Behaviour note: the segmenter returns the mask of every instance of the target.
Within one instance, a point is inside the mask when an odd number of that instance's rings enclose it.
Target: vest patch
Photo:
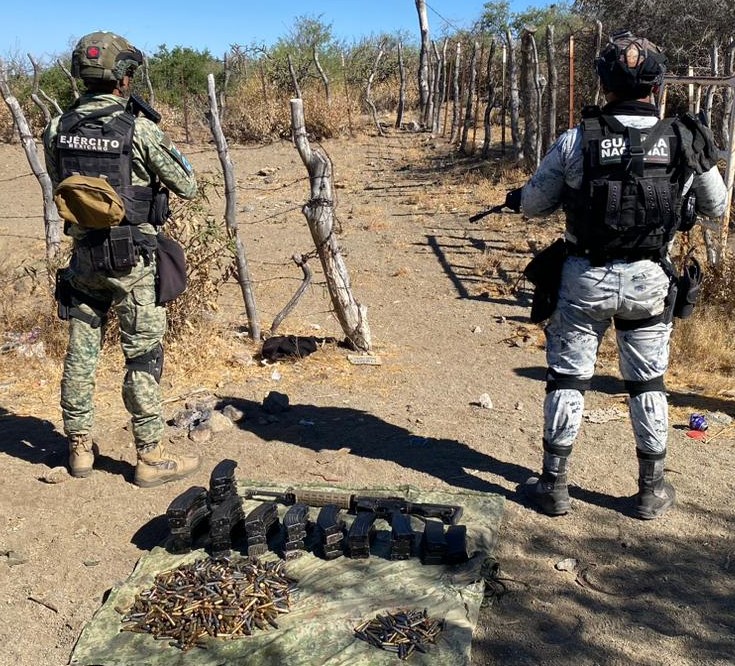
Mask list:
[[[611,137],[602,138],[599,143],[599,163],[603,165],[615,164],[621,162],[621,158],[629,156],[629,147],[627,139],[622,136],[615,136]],[[644,157],[644,162],[655,164],[668,164],[670,159],[671,149],[668,137],[661,137],[647,152]]]
[[[87,151],[104,152],[118,154],[122,151],[122,144],[120,140],[112,138],[97,137],[93,136],[88,137],[75,134],[67,134],[59,133],[57,138],[60,148],[64,148]]]

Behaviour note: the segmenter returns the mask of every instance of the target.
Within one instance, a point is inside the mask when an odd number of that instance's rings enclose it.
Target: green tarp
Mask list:
[[[203,549],[184,555],[172,555],[159,546],[141,558],[131,576],[119,587],[113,589],[102,607],[82,631],[69,663],[80,666],[180,666],[194,664],[205,666],[235,665],[260,666],[351,666],[397,664],[397,657],[355,638],[352,629],[363,620],[373,618],[378,613],[400,609],[427,609],[429,617],[446,620],[445,628],[436,645],[430,645],[428,654],[413,653],[409,663],[454,666],[469,664],[472,635],[484,593],[483,567],[494,553],[503,510],[503,498],[495,494],[466,492],[430,492],[407,487],[387,489],[351,489],[310,485],[312,489],[405,496],[409,501],[461,505],[464,511],[460,523],[467,526],[470,561],[460,565],[423,565],[418,558],[402,561],[387,560],[390,544],[389,524],[377,521],[378,533],[369,559],[323,560],[309,553],[286,564],[286,573],[298,581],[298,590],[292,598],[292,612],[278,617],[278,627],[239,639],[207,639],[206,648],[195,648],[185,652],[151,636],[121,630],[121,609],[130,608],[136,595],[150,586],[155,575],[208,555]],[[257,507],[257,502],[244,500],[245,509]],[[261,485],[239,482],[241,487]],[[287,507],[280,507],[281,518]]]

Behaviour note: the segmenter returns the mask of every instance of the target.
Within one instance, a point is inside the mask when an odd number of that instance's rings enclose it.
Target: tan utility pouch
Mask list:
[[[85,228],[100,229],[108,228],[119,225],[125,217],[125,208],[121,198],[106,179],[99,177],[72,175],[63,180],[57,187],[54,194],[54,201],[62,218],[66,221]]]

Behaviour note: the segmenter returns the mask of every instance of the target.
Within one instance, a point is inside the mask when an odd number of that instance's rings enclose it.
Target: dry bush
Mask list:
[[[731,316],[735,305],[735,262],[729,255],[719,266],[706,270],[698,303],[691,318],[686,320],[675,320],[676,325],[672,342],[672,360],[678,369],[691,373],[702,373],[710,378],[704,381],[712,388],[720,387],[724,376],[731,375],[735,367],[735,319]]]
[[[213,181],[199,177],[199,196],[194,201],[172,200],[172,216],[165,228],[166,234],[178,241],[184,249],[187,262],[188,285],[186,291],[168,306],[168,339],[181,338],[194,331],[216,309],[220,290],[225,280],[232,274],[234,266],[234,246],[229,237],[223,221],[215,219],[205,208],[210,192],[218,185]]]

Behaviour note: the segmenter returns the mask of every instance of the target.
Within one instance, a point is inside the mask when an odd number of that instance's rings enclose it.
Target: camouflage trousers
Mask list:
[[[546,328],[546,352],[548,369],[583,380],[592,379],[599,346],[613,319],[632,321],[651,318],[663,313],[670,280],[659,264],[646,260],[629,263],[620,261],[594,268],[585,258],[571,257],[566,260],[563,272],[558,305]],[[663,377],[668,367],[671,323],[658,322],[629,330],[615,329],[621,375],[625,381],[644,382]],[[668,407],[665,391],[651,390],[629,397],[629,412],[638,451],[649,453],[661,453],[666,451],[668,431]],[[578,389],[563,388],[547,392],[544,404],[544,438],[552,445],[566,447],[572,444],[580,429],[584,407],[584,396]]]
[[[121,345],[126,362],[159,349],[166,330],[166,309],[155,302],[155,262],[153,258],[147,262],[141,258],[135,267],[126,272],[100,272],[93,269],[87,252],[82,248],[75,250],[68,270],[75,290],[89,296],[91,304],[109,303],[119,321]],[[72,317],[69,321],[69,338],[61,385],[61,404],[65,434],[89,433],[93,427],[95,374],[99,359],[103,332],[101,327],[94,327],[88,322]],[[164,428],[159,380],[151,373],[140,369],[128,368],[122,385],[122,396],[125,407],[131,416],[133,436],[137,447],[142,448],[155,444],[161,440]],[[82,303],[79,310],[91,317],[100,312],[89,305]]]

